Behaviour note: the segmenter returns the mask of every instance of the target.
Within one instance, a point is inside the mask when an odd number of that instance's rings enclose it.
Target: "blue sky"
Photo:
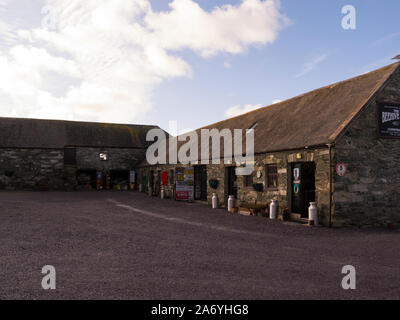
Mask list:
[[[168,119],[174,113],[180,126],[196,128],[223,119],[227,108],[237,105],[270,105],[275,99],[283,100],[325,85],[355,76],[393,62],[391,58],[400,53],[400,20],[397,15],[400,10],[400,2],[391,0],[379,1],[374,0],[348,1],[282,0],[282,8],[293,23],[280,33],[278,39],[272,44],[249,49],[245,55],[222,55],[211,59],[205,60],[188,53],[195,75],[193,79],[176,79],[163,84],[154,94],[154,107],[157,112],[158,124],[165,127],[169,126],[163,118]],[[341,27],[342,7],[348,4],[355,5],[357,16],[357,30],[345,30]],[[305,68],[306,63],[326,54],[326,59],[314,67],[313,71],[296,78]],[[228,70],[223,65],[226,60],[232,67]],[[205,1],[209,4],[217,1]]]
[[[0,0],[0,61],[0,65],[7,75],[0,79],[0,116],[8,116],[156,124],[168,130],[168,121],[177,119],[179,129],[195,128],[221,120],[242,110],[248,110],[292,97],[319,87],[370,71],[393,62],[391,58],[400,53],[400,23],[398,17],[400,2],[396,0],[375,1],[371,0],[346,1],[282,0],[278,2],[270,0],[280,16],[263,6],[261,0],[245,0],[266,10],[250,17],[241,0],[196,1],[188,0],[174,0],[174,6],[167,0],[104,0],[104,9],[97,1],[87,0],[84,7],[76,0],[14,1]],[[357,30],[343,30],[341,8],[346,5],[352,5],[356,8]],[[54,11],[56,28],[43,31],[43,17]],[[190,26],[191,21],[209,21],[211,26],[198,27]],[[215,6],[232,5],[217,13]],[[145,29],[130,29],[133,25],[140,26],[147,24]],[[181,12],[186,12],[194,17],[188,20]],[[87,17],[94,17],[93,24],[87,24]],[[236,19],[229,18],[234,12]],[[42,10],[50,5],[51,10]],[[25,63],[31,58],[33,62]]]

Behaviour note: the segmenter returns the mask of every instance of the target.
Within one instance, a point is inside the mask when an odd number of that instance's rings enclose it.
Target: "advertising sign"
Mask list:
[[[167,171],[163,171],[161,174],[161,184],[165,186],[168,184],[168,173]]]
[[[135,183],[135,177],[136,179],[135,171],[130,171],[130,175],[129,180],[130,183]]]
[[[300,168],[294,168],[293,170],[293,174],[294,182],[296,183],[300,183]]]
[[[298,195],[300,192],[300,184],[296,183],[293,185],[293,191],[295,195]]]
[[[400,139],[400,104],[388,104],[382,103],[378,105],[378,125],[379,135],[382,137],[391,138],[395,138]]]
[[[193,200],[194,198],[194,168],[192,167],[189,167],[185,168],[177,168],[176,171],[176,200]]]

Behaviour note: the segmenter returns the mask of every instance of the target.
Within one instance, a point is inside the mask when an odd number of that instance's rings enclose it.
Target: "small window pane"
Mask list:
[[[67,165],[76,165],[76,148],[64,148],[64,164]]]
[[[267,178],[266,184],[268,188],[274,189],[278,188],[278,180],[277,165],[275,164],[271,164],[266,166],[266,180]]]
[[[244,176],[244,186],[247,187],[252,187],[253,185],[253,175],[251,174],[249,175]]]

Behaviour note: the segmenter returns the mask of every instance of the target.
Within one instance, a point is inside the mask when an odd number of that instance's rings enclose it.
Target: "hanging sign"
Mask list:
[[[294,168],[293,171],[293,177],[295,182],[299,181],[300,179],[300,168]]]
[[[131,183],[135,183],[136,174],[135,171],[131,170],[130,173],[129,178],[129,182]]]
[[[378,104],[378,128],[380,137],[389,138],[400,138],[400,104],[380,103],[382,104]]]
[[[300,185],[297,183],[296,182],[293,186],[293,191],[295,195],[298,195],[300,192]]]
[[[336,172],[338,176],[344,176],[347,172],[347,165],[343,162],[339,162],[336,166]]]
[[[161,184],[165,186],[166,185],[168,184],[168,173],[167,171],[163,171],[161,174]]]

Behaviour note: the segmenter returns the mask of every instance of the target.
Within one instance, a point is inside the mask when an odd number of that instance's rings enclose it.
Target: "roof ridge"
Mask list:
[[[160,126],[149,124],[139,124],[119,123],[102,122],[92,121],[83,121],[75,120],[55,119],[51,119],[35,118],[15,117],[1,117],[0,115],[0,121],[4,119],[15,120],[41,121],[56,122],[74,123],[85,124],[109,125],[131,126],[152,127],[158,127]]]

